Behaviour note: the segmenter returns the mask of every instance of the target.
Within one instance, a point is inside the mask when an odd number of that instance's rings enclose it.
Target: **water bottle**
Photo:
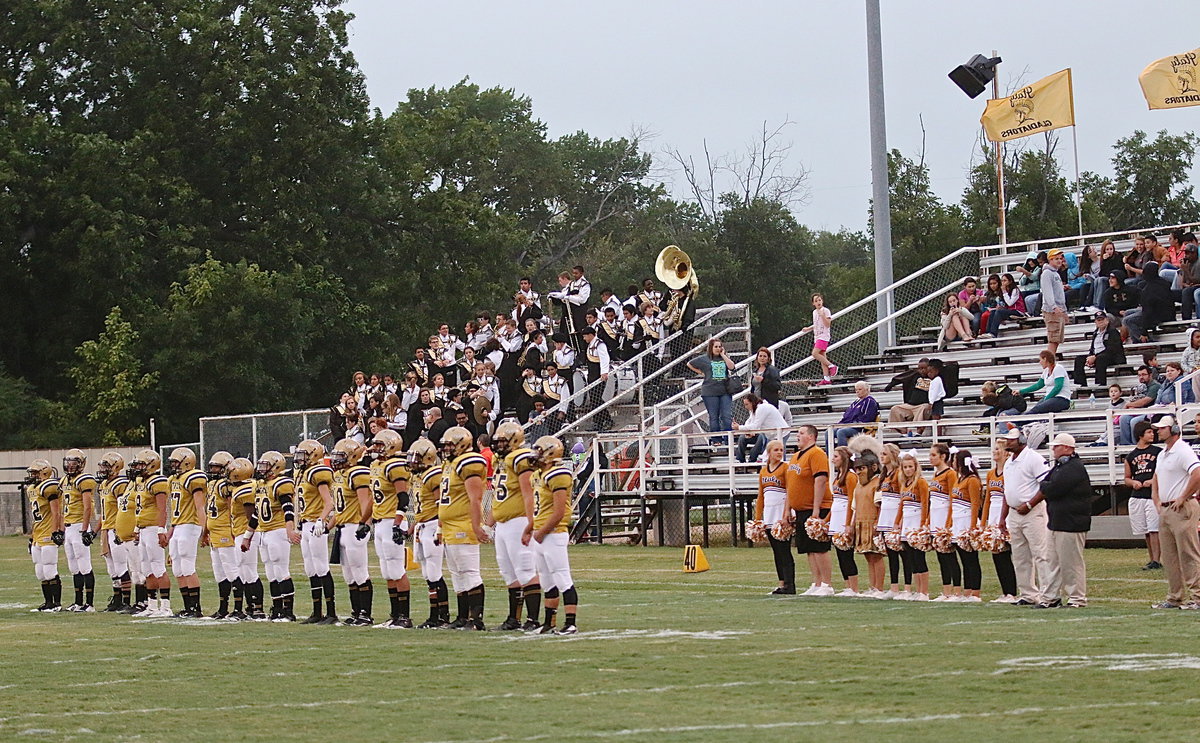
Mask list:
[[[1089,394],[1088,401],[1088,405],[1089,409],[1094,409],[1096,406],[1096,398],[1094,393]]]

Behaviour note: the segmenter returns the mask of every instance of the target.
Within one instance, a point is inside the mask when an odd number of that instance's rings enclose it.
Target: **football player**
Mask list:
[[[29,465],[24,482],[29,499],[33,525],[31,533],[30,550],[36,577],[40,580],[44,603],[32,611],[45,612],[61,612],[61,581],[58,574],[58,547],[64,543],[63,516],[60,497],[60,484],[50,463],[44,459],[36,459]]]
[[[375,435],[371,449],[372,456],[371,471],[373,510],[376,520],[374,527],[374,542],[382,576],[387,583],[390,606],[390,619],[378,626],[382,628],[413,628],[410,616],[410,583],[406,570],[406,554],[404,546],[409,530],[406,514],[409,503],[409,482],[411,477],[403,456],[403,439],[397,432],[384,428]]]
[[[216,619],[226,619],[229,615],[229,600],[236,584],[240,593],[241,588],[238,554],[235,544],[231,520],[231,490],[228,479],[229,469],[234,459],[228,451],[217,451],[211,455],[206,465],[207,482],[204,508],[205,516],[200,538],[200,545],[209,547],[213,574],[218,586],[220,606],[209,618]]]
[[[245,601],[245,609],[242,611],[242,602],[235,593],[234,610],[227,619],[235,621],[247,620],[266,621],[267,617],[263,610],[263,587],[259,576],[258,563],[261,535],[251,530],[251,518],[255,517],[255,499],[254,464],[245,458],[236,458],[229,468],[229,480],[232,487],[230,511],[232,528],[237,549],[238,569],[242,587],[241,596]]]
[[[293,499],[295,492],[293,480],[284,474],[286,460],[280,452],[271,450],[263,453],[255,465],[255,514],[250,517],[249,527],[252,532],[261,534],[261,551],[272,598],[272,610],[270,620],[276,622],[294,622],[294,584],[290,575],[290,547],[300,543],[300,534],[296,531]]]
[[[509,600],[509,615],[497,630],[536,629],[539,625],[541,589],[536,572],[534,551],[523,539],[527,527],[531,524],[534,507],[533,472],[537,465],[532,450],[524,446],[525,434],[519,423],[508,419],[497,426],[492,446],[499,461],[496,470],[493,503],[489,520],[495,524],[495,542],[497,561],[502,576],[508,586]],[[519,621],[523,600],[529,616],[524,627]]]
[[[200,539],[205,527],[206,515],[207,476],[196,467],[198,458],[190,448],[181,447],[175,449],[168,458],[168,481],[170,493],[169,499],[171,527],[168,532],[168,543],[173,572],[179,587],[184,609],[177,616],[188,618],[203,618],[200,600],[199,579],[196,572],[196,563]]]
[[[166,526],[169,485],[166,477],[161,475],[161,456],[151,448],[139,452],[129,464],[127,473],[131,483],[129,488],[133,494],[137,529],[136,540],[148,594],[147,607],[134,616],[151,617],[172,617],[170,606],[170,583],[166,573],[166,547],[168,542]]]
[[[333,501],[331,490],[333,479],[333,470],[323,463],[326,451],[325,446],[313,439],[307,439],[298,444],[293,455],[292,477],[296,486],[301,525],[301,548],[305,573],[309,577],[313,608],[312,614],[301,623],[308,624],[337,624],[334,583],[329,566],[329,543],[327,535],[333,520]],[[322,614],[322,594],[324,594],[326,610]]]
[[[132,542],[131,530],[127,531],[128,541],[118,537],[117,521],[121,513],[119,502],[124,498],[129,482],[123,474],[125,463],[123,457],[118,452],[107,452],[97,464],[96,487],[101,510],[100,527],[101,550],[113,588],[113,596],[104,612],[118,612],[130,605],[131,577],[128,552]],[[127,530],[133,524],[127,519]]]
[[[69,449],[63,457],[63,476],[60,481],[62,502],[63,522],[65,526],[64,544],[68,567],[72,575],[75,595],[74,603],[65,610],[74,612],[94,612],[93,604],[95,584],[90,548],[96,532],[91,531],[96,485],[95,477],[84,472],[87,458],[81,449]]]
[[[371,533],[373,502],[370,491],[371,479],[370,470],[358,464],[365,453],[365,446],[353,439],[346,438],[336,443],[330,457],[334,475],[332,492],[336,514],[337,537],[343,576],[348,586],[352,612],[345,624],[352,626],[372,626],[373,587],[368,574],[367,538]]]
[[[571,574],[567,553],[569,517],[568,510],[574,477],[570,468],[562,465],[563,445],[555,436],[543,436],[536,441],[533,448],[538,467],[533,479],[537,492],[533,523],[525,539],[532,539],[536,546],[538,573],[550,586],[545,593],[545,620],[537,634],[551,634],[555,632],[555,616],[561,596],[564,613],[564,624],[557,634],[574,634],[578,631],[576,626],[577,594]]]
[[[473,437],[466,428],[455,426],[446,430],[441,439],[442,452],[444,461],[438,517],[446,559],[458,603],[458,616],[447,628],[467,630],[487,630],[483,623],[484,605],[484,587],[480,572],[479,544],[491,542],[483,523],[482,504],[487,472],[487,461],[473,450]]]
[[[133,487],[129,477],[133,467],[126,466],[124,476],[125,486],[116,497],[117,510],[114,527],[113,543],[124,548],[133,590],[133,605],[126,604],[120,611],[126,614],[137,614],[148,609],[148,599],[147,577],[142,563],[141,554],[137,540],[137,506]]]
[[[423,577],[427,584],[430,607],[429,619],[417,628],[424,629],[438,628],[449,625],[448,590],[443,574],[443,546],[439,530],[438,511],[443,476],[437,448],[427,439],[422,438],[414,442],[408,451],[408,467],[413,476],[418,476],[419,482],[414,491],[415,495],[413,507],[414,518],[417,522],[414,543],[414,557],[421,567]]]

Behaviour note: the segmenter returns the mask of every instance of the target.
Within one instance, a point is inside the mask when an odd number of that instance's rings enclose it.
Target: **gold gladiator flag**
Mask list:
[[[1074,125],[1073,93],[1070,68],[1068,68],[1022,88],[1008,97],[989,100],[981,120],[989,140],[996,142],[1007,141],[1034,134]]]
[[[1139,76],[1139,82],[1150,109],[1166,109],[1200,105],[1200,49],[1159,59],[1146,67]]]

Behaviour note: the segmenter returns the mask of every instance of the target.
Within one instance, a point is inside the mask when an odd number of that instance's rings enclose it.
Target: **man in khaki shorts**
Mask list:
[[[1054,249],[1047,254],[1048,262],[1040,277],[1042,315],[1047,335],[1047,350],[1056,354],[1059,344],[1063,342],[1067,317],[1067,308],[1064,284],[1059,271],[1066,265],[1062,250]]]

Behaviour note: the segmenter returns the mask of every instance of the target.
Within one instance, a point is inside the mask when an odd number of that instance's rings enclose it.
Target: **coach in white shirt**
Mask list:
[[[1019,428],[1014,428],[1001,438],[1011,455],[1004,468],[1004,504],[999,525],[1008,532],[1012,559],[1018,583],[1019,599],[1015,604],[1023,606],[1036,606],[1044,603],[1054,607],[1060,605],[1060,580],[1056,562],[1052,559],[1053,549],[1049,530],[1045,502],[1038,502],[1032,509],[1028,504],[1038,492],[1041,480],[1050,469],[1042,457],[1026,446],[1026,438]]]
[[[753,394],[747,394],[743,399],[743,403],[749,415],[745,423],[740,425],[734,420],[733,429],[751,432],[770,432],[773,438],[779,438],[780,432],[789,427],[779,409]],[[755,461],[765,449],[768,438],[767,433],[759,433],[755,436],[744,433],[738,437],[736,457],[738,462]],[[747,450],[749,443],[753,445],[747,460]]]
[[[1190,445],[1181,439],[1181,429],[1174,417],[1168,414],[1152,425],[1164,446],[1157,459],[1152,485],[1152,498],[1160,513],[1160,538],[1161,559],[1168,582],[1168,595],[1165,601],[1153,606],[1160,609],[1200,609],[1200,540],[1197,533],[1197,526],[1200,519],[1200,505],[1196,501],[1197,492],[1200,487],[1200,459]]]

